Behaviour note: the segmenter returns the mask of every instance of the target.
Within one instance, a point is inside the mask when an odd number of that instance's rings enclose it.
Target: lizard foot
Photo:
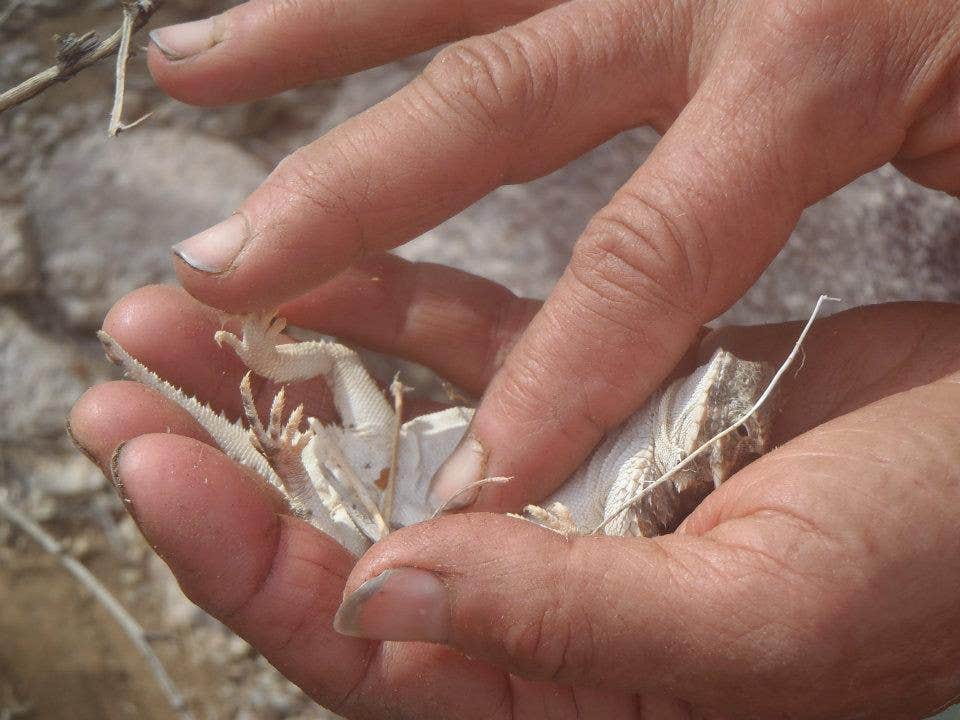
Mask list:
[[[273,312],[251,314],[243,317],[241,336],[229,331],[221,330],[215,332],[214,339],[217,344],[222,347],[225,343],[233,348],[242,359],[267,347],[274,347],[285,342],[285,338],[282,333],[286,326],[286,320],[278,316]]]
[[[255,448],[271,461],[280,454],[286,452],[295,453],[299,463],[299,455],[313,435],[309,430],[305,433],[299,430],[304,418],[304,408],[302,404],[295,408],[284,423],[283,416],[285,405],[285,388],[280,388],[272,402],[267,426],[263,426],[253,398],[250,378],[251,374],[248,370],[241,382],[240,387],[244,415],[248,423],[251,441]]]

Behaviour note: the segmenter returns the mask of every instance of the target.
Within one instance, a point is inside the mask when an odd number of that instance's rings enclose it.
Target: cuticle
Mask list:
[[[135,521],[137,520],[132,501],[128,494],[122,479],[119,473],[119,464],[121,459],[121,455],[127,443],[122,441],[117,447],[111,456],[109,467],[109,477],[114,488],[125,510],[133,517]]]
[[[65,427],[66,433],[72,444],[88,459],[95,464],[99,466],[99,463],[93,453],[79,441],[73,431],[69,415],[65,419]]]
[[[177,53],[160,39],[159,34],[157,30],[153,30],[148,33],[149,40],[154,43],[168,61],[176,62],[185,59]]]

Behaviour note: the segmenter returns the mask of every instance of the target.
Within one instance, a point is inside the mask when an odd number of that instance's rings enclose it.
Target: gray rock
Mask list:
[[[830,307],[831,313],[846,307],[901,300],[960,301],[960,201],[951,196],[917,185],[888,165],[863,177],[805,211],[787,246],[743,299],[722,318],[727,322],[743,323],[772,322],[807,317],[818,295],[823,292],[842,298],[844,305]]]
[[[197,133],[141,127],[110,140],[101,128],[65,141],[54,152],[40,181],[28,191],[28,208],[35,226],[48,295],[56,302],[70,324],[86,329],[98,326],[107,310],[121,295],[141,285],[173,279],[169,250],[170,245],[228,216],[265,175],[264,168],[249,155],[230,144]]]
[[[396,92],[418,75],[434,53],[429,51],[386,65],[369,69],[342,79],[338,83],[335,96],[327,107],[322,121],[325,128],[330,128],[343,122]]]
[[[0,205],[0,296],[7,296],[27,292],[37,287],[39,278],[33,258],[28,251],[23,234],[23,211],[19,206]]]
[[[19,446],[5,449],[6,461],[11,474],[25,479],[29,488],[39,493],[54,497],[66,497],[86,495],[99,489],[105,485],[105,478],[95,464],[66,443],[57,444],[44,443],[33,446]],[[63,433],[63,425],[61,421],[59,431]]]
[[[651,150],[657,138],[651,130],[635,130],[620,135],[550,175],[527,184],[502,187],[448,221],[400,249],[397,253],[409,259],[447,264],[495,280],[521,295],[542,298],[549,293],[568,261],[571,248],[593,214],[605,205],[618,187],[629,178]]]
[[[55,340],[39,333],[13,310],[0,305],[0,441],[23,443],[32,440],[62,437],[66,415],[72,405],[99,373],[72,344]]]

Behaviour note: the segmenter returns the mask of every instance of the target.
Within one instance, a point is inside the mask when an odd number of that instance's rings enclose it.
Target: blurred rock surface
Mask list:
[[[59,305],[70,325],[91,329],[99,326],[110,305],[123,294],[141,285],[172,280],[170,245],[228,216],[265,176],[264,167],[249,154],[226,142],[191,132],[144,127],[111,139],[100,128],[63,142],[53,153],[39,183],[28,191],[27,203],[35,231],[48,295]]]
[[[44,441],[63,435],[65,417],[71,406],[88,386],[95,373],[84,356],[71,344],[59,342],[38,332],[28,320],[9,308],[0,305],[0,442],[26,443],[32,441]]]
[[[845,303],[830,310],[834,312],[852,306],[902,300],[960,301],[960,202],[952,196],[917,185],[888,165],[868,174],[805,211],[788,244],[745,297],[722,320],[740,323],[774,322],[805,317],[817,295],[823,292],[840,297]]]
[[[21,294],[37,288],[39,278],[34,258],[28,249],[23,230],[24,213],[20,206],[0,204],[0,296],[5,296]]]

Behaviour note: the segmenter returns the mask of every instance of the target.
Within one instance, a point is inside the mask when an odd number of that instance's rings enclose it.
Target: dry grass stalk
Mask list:
[[[0,495],[0,517],[5,519],[32,539],[46,552],[53,556],[97,601],[114,619],[145,659],[149,668],[173,710],[181,720],[194,720],[182,695],[147,640],[147,633],[119,601],[87,568],[68,552],[64,546]]]

